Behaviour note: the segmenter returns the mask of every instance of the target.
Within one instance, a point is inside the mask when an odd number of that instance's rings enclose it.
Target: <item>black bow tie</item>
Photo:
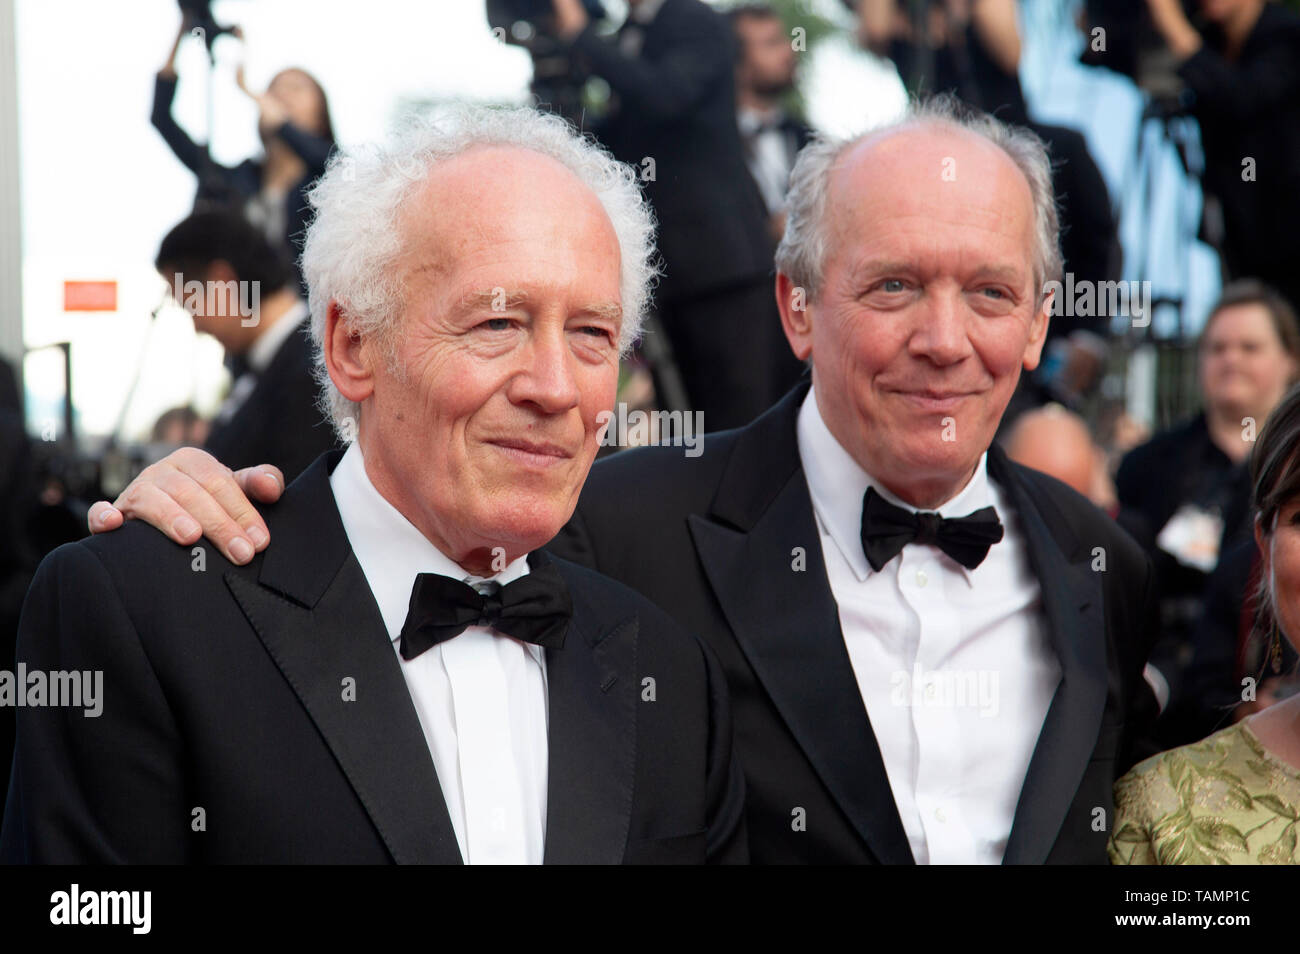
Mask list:
[[[419,573],[414,583],[407,616],[400,636],[400,652],[403,659],[411,660],[437,644],[455,637],[472,625],[489,627],[514,638],[552,649],[561,649],[574,610],[565,581],[553,564],[537,553],[530,557],[530,573],[504,586],[493,582],[480,585],[484,593],[462,581],[432,573]]]
[[[990,547],[1002,539],[1004,531],[994,507],[985,507],[960,518],[945,518],[935,512],[914,512],[891,504],[869,487],[864,498],[861,534],[863,548],[871,567],[877,572],[909,543],[935,545],[957,562],[969,569],[974,569],[984,560]]]

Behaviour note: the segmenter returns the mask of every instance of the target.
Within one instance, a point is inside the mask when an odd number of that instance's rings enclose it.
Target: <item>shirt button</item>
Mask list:
[[[936,820],[942,823],[946,822],[946,814],[941,807],[936,809],[934,813]]]
[[[915,580],[918,587],[924,588],[927,584],[928,580],[928,576],[924,570],[918,570],[915,575]]]

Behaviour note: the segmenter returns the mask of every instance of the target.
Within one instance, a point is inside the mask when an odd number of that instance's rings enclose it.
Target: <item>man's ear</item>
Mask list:
[[[1031,319],[1029,338],[1027,342],[1023,360],[1023,368],[1027,371],[1034,371],[1040,363],[1049,323],[1053,299],[1056,291],[1051,291],[1043,295],[1041,303]]]
[[[345,398],[359,404],[373,393],[375,385],[372,362],[376,359],[376,349],[350,329],[350,324],[342,307],[336,300],[331,300],[328,306],[323,344],[324,358],[331,380]]]
[[[776,277],[775,292],[784,332],[795,356],[801,361],[806,361],[812,352],[812,327],[807,290],[797,285],[784,273],[778,272]]]

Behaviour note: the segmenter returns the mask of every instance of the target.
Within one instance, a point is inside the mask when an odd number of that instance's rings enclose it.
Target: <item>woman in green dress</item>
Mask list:
[[[1300,864],[1297,842],[1300,825],[1300,694],[1278,702],[1197,743],[1167,751],[1142,762],[1115,784],[1116,816],[1108,849],[1111,864]],[[1259,436],[1251,461],[1256,540],[1261,554],[1261,585],[1257,625],[1270,641],[1275,666],[1284,637],[1295,647],[1300,633],[1300,388],[1295,388],[1274,410]]]

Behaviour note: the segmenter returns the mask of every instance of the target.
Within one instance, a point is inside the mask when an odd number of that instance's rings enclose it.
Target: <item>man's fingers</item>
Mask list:
[[[87,521],[89,530],[93,534],[110,531],[119,528],[125,519],[121,512],[108,502],[101,500],[93,504],[88,513]]]
[[[200,524],[166,491],[159,486],[159,477],[155,475],[152,479],[144,480],[137,478],[114,503],[114,507],[126,518],[142,520],[164,533],[175,542],[182,544],[194,543],[202,534]]]
[[[237,476],[208,453],[194,448],[184,448],[171,455],[164,461],[196,484],[200,493],[187,485],[159,481],[161,486],[202,525],[204,533],[216,542],[231,557],[227,549],[233,546],[236,557],[244,551],[236,537],[242,537],[251,547],[246,558],[234,559],[238,563],[243,563],[270,541],[265,523],[246,495]],[[230,535],[227,521],[233,521],[240,529],[240,534]]]
[[[127,517],[143,519],[178,543],[191,544],[204,535],[233,563],[243,564],[251,560],[255,552],[253,540],[257,533],[257,526],[247,531],[212,492],[220,482],[214,481],[205,487],[188,474],[171,467],[164,467],[149,475],[147,480],[138,478],[115,504]],[[240,499],[244,499],[228,471],[223,475]]]
[[[236,471],[234,477],[245,495],[251,500],[255,500],[260,503],[273,503],[278,500],[285,487],[284,478],[280,468],[265,464]]]

